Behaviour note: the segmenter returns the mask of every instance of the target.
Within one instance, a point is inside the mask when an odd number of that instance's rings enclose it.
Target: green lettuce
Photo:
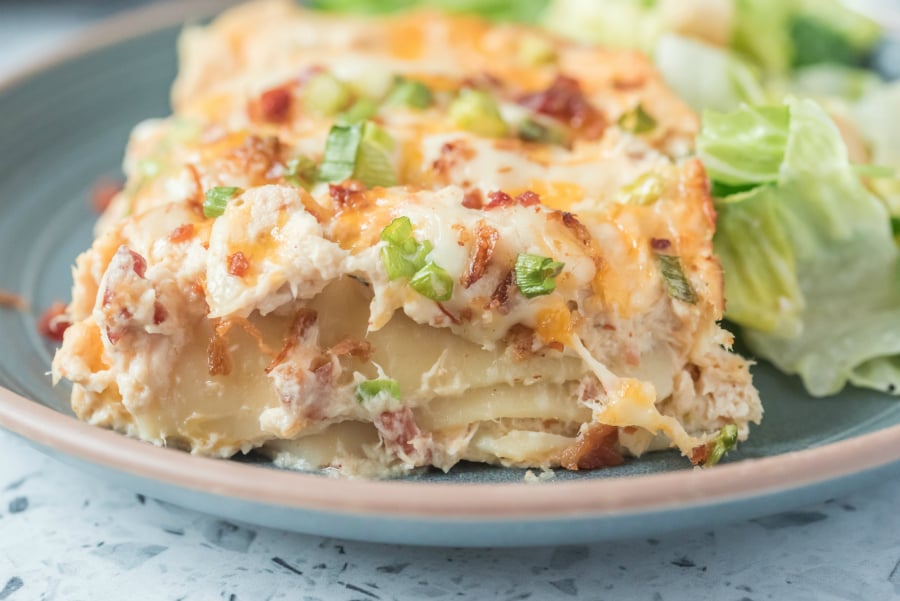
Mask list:
[[[812,100],[789,100],[781,107],[743,107],[729,114],[706,113],[698,143],[698,151],[716,188],[727,191],[715,200],[718,216],[715,245],[725,273],[726,317],[743,327],[744,339],[752,350],[786,372],[799,374],[810,393],[820,396],[838,392],[847,382],[896,393],[900,384],[900,275],[897,246],[892,235],[891,220],[885,205],[861,182],[849,160],[841,135],[825,111]]]

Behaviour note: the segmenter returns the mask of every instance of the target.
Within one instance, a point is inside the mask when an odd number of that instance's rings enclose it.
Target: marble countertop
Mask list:
[[[900,599],[900,481],[888,481],[849,496],[742,523],[650,538],[582,546],[491,550],[417,548],[349,542],[277,531],[229,522],[137,495],[52,460],[6,432],[0,432],[0,601],[126,599],[243,600],[284,599],[301,600],[483,599],[516,600],[574,599],[672,601],[688,600],[761,601],[767,599],[805,601]],[[6,1],[0,5],[0,78],[49,49],[85,22],[129,4],[95,1],[83,3]]]

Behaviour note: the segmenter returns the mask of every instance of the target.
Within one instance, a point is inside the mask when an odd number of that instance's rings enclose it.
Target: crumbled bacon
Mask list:
[[[333,201],[341,208],[355,204],[365,191],[365,187],[361,182],[354,180],[347,180],[339,184],[329,184],[329,194]]]
[[[530,190],[526,190],[517,196],[515,200],[519,205],[527,207],[540,204],[541,200],[538,194]]]
[[[292,96],[290,90],[284,86],[280,86],[264,91],[260,96],[256,104],[252,106],[250,110],[251,116],[264,121],[272,123],[282,123],[289,118],[292,101]]]
[[[229,255],[227,259],[227,270],[230,275],[237,277],[242,277],[247,274],[250,268],[250,263],[248,259],[241,250]]]
[[[267,136],[249,135],[241,145],[227,152],[209,171],[219,173],[221,178],[226,175],[238,174],[247,181],[248,185],[253,186],[263,185],[279,181],[283,175],[285,146],[277,136]]]
[[[700,465],[706,462],[709,452],[709,445],[705,444],[696,447],[692,449],[690,459],[692,465]]]
[[[116,195],[122,190],[123,186],[122,181],[111,178],[101,178],[95,182],[91,190],[91,208],[98,213],[103,213],[108,207]]]
[[[144,258],[138,253],[134,251],[129,249],[129,251],[133,260],[133,270],[137,276],[144,279],[147,266]]]
[[[671,241],[667,239],[651,238],[651,247],[656,250],[660,251],[669,249],[671,245]]]
[[[348,336],[344,338],[331,347],[329,351],[332,356],[352,356],[367,361],[374,351],[372,345],[367,341],[356,339]]]
[[[490,210],[495,208],[512,206],[514,203],[513,198],[508,194],[502,191],[493,191],[488,193],[489,203],[483,208]]]
[[[510,309],[509,304],[511,290],[515,282],[515,274],[513,269],[510,269],[504,278],[495,289],[492,294],[490,300],[486,309],[491,310],[495,310],[502,315],[508,314]]]
[[[0,306],[4,306],[21,311],[25,311],[27,308],[27,304],[24,298],[17,294],[0,289]]]
[[[598,139],[602,134],[606,126],[603,116],[586,98],[577,80],[563,75],[559,75],[545,91],[523,95],[519,100],[520,104],[540,113],[560,120],[579,132],[587,139]]]
[[[409,456],[414,454],[416,450],[412,441],[423,436],[415,421],[414,415],[408,405],[393,411],[385,411],[378,415],[374,422],[386,448],[398,450]]]
[[[507,351],[515,361],[522,361],[534,356],[534,346],[535,334],[533,329],[521,324],[516,324],[510,328],[506,336],[506,345]]]
[[[463,206],[470,209],[482,209],[484,202],[483,195],[480,189],[474,188],[465,192],[462,202]]]
[[[440,155],[432,164],[432,168],[435,173],[440,176],[447,176],[449,173],[458,163],[468,161],[475,157],[475,151],[463,140],[457,140],[444,143],[440,150]]]
[[[169,235],[169,240],[173,243],[178,243],[186,241],[192,238],[195,234],[195,227],[191,222],[177,227]]]
[[[71,325],[66,316],[66,306],[64,303],[57,301],[44,311],[38,320],[37,327],[38,332],[43,336],[51,340],[58,342],[62,341],[65,330]]]
[[[483,277],[485,273],[499,237],[499,232],[484,221],[480,221],[476,226],[475,235],[475,244],[470,252],[467,267],[460,279],[461,285],[467,289]]]
[[[593,469],[616,466],[622,464],[624,460],[621,454],[616,448],[618,440],[618,427],[594,423],[581,428],[574,444],[563,450],[561,457],[561,466],[568,470]]]
[[[265,370],[267,374],[269,373],[285,360],[292,349],[298,344],[309,328],[313,326],[317,320],[317,311],[306,308],[302,308],[297,311],[289,328],[285,336],[282,348]]]
[[[226,336],[230,327],[229,323],[223,320],[216,320],[214,324],[214,331],[207,349],[208,369],[209,376],[227,375],[231,372],[232,366]]]
[[[440,302],[435,302],[441,312],[455,325],[460,325],[461,323],[460,319],[450,311]]]
[[[167,319],[168,313],[164,306],[158,301],[154,303],[154,308],[153,321],[154,325],[158,325]]]
[[[574,214],[562,211],[554,211],[549,218],[560,221],[574,236],[584,247],[590,254],[593,261],[598,269],[601,267],[602,259],[590,232],[584,224],[580,222]]]

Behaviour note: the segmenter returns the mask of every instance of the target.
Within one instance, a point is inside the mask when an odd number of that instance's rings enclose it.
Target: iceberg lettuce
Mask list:
[[[742,326],[744,340],[755,353],[773,362],[782,371],[799,374],[810,393],[819,396],[836,393],[849,382],[894,393],[900,389],[900,266],[889,214],[884,204],[861,182],[849,160],[839,131],[822,107],[811,100],[789,100],[781,107],[743,107],[729,114],[705,113],[697,148],[718,190],[740,190],[715,199],[719,216],[715,244],[725,272],[726,317]]]

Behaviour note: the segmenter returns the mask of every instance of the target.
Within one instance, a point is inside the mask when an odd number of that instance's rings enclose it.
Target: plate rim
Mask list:
[[[188,490],[252,502],[325,513],[450,520],[477,519],[494,521],[539,520],[628,515],[695,508],[803,489],[900,462],[900,424],[818,447],[720,465],[712,469],[690,469],[629,476],[534,484],[523,482],[483,483],[455,483],[331,478],[316,474],[263,468],[233,461],[196,456],[182,451],[158,447],[89,424],[28,399],[0,386],[0,426],[37,444],[94,465]],[[5,93],[28,80],[76,58],[107,49],[130,38],[218,12],[237,1],[203,0],[171,1],[127,11],[80,30],[46,54],[0,79],[0,93]]]

